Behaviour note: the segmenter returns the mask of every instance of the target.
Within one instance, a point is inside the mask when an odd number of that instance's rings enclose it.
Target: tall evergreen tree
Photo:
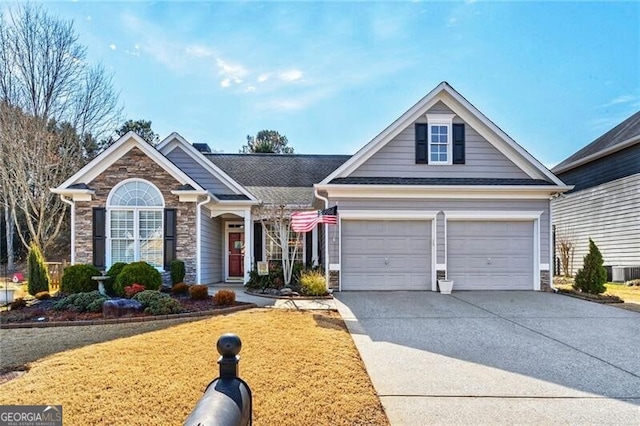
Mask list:
[[[598,248],[592,239],[589,239],[589,253],[584,257],[583,268],[578,271],[575,278],[574,288],[578,289],[586,293],[595,294],[602,294],[606,289],[604,285],[606,281],[607,275],[606,270],[603,265],[603,258]]]

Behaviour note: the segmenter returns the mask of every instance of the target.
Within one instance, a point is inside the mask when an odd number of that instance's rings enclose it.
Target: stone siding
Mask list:
[[[185,281],[195,283],[196,261],[196,203],[180,203],[177,195],[171,194],[171,190],[176,189],[180,184],[159,165],[137,148],[133,148],[93,180],[86,184],[96,192],[90,202],[75,202],[76,219],[75,238],[76,263],[93,263],[92,209],[98,207],[106,207],[107,198],[112,188],[124,180],[132,178],[141,178],[153,184],[161,191],[166,208],[175,208],[177,212],[177,241],[176,254],[178,259],[182,259],[185,263],[186,272]]]
[[[340,272],[338,271],[329,271],[329,288],[334,290],[338,290],[339,288]]]
[[[550,280],[550,271],[542,270],[540,272],[540,290],[543,291],[551,291]]]

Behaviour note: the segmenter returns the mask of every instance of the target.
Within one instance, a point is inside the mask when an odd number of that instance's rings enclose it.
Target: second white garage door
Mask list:
[[[534,222],[525,221],[448,221],[447,226],[447,275],[449,279],[454,280],[454,290],[533,290],[533,253],[534,249],[533,236]]]
[[[341,290],[431,290],[431,221],[394,221],[372,220],[342,220],[341,241],[342,245],[341,276]]]

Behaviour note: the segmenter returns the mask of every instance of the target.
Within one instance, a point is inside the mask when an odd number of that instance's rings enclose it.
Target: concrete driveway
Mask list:
[[[535,292],[455,292],[450,296],[429,292],[344,292],[337,294],[338,307],[351,333],[392,425],[469,424],[589,424],[640,425],[640,314],[555,294]]]

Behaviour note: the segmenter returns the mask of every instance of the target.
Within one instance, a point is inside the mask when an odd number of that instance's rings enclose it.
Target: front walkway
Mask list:
[[[256,304],[259,307],[287,309],[302,310],[337,310],[335,299],[280,299],[269,297],[263,297],[245,293],[243,285],[234,283],[218,283],[209,285],[209,294],[213,295],[220,290],[230,290],[236,292],[236,301]]]

